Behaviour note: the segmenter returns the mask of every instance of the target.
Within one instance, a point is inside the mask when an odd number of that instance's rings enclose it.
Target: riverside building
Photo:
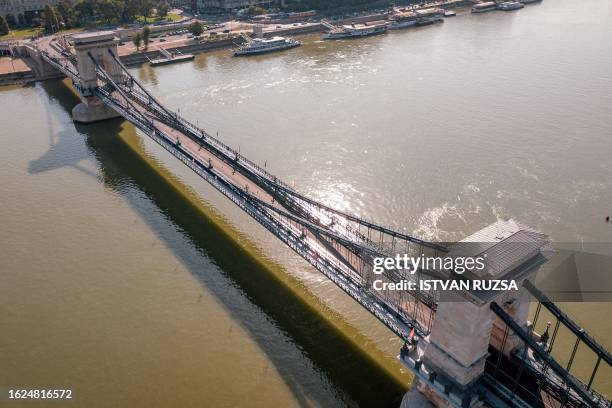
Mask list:
[[[56,4],[59,0],[0,0],[0,15],[4,17],[11,26],[27,24],[44,10],[45,6]]]

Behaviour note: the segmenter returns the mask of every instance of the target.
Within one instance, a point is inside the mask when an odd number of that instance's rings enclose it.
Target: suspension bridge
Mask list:
[[[546,236],[514,221],[500,221],[451,246],[423,240],[334,208],[304,195],[240,153],[162,104],[134,78],[118,57],[117,40],[111,31],[74,35],[71,41],[61,36],[44,38],[38,42],[35,53],[46,64],[70,78],[82,101],[73,111],[74,121],[89,122],[121,116],[187,166],[332,281],[406,343],[398,355],[402,363],[416,375],[419,391],[437,406],[464,408],[481,406],[504,407],[610,407],[612,402],[592,388],[602,365],[611,366],[610,354],[531,283],[538,269],[550,257]],[[437,290],[404,291],[374,290],[372,284],[375,279],[388,283],[410,280],[415,282],[440,273],[421,269],[413,274],[400,270],[392,270],[382,275],[373,274],[373,259],[403,254],[434,257],[452,253],[470,242],[488,242],[481,250],[486,250],[499,277],[509,277],[521,283],[520,290],[494,296],[476,293],[458,293],[459,299],[443,299]],[[576,338],[569,363],[562,365],[552,356],[559,327],[565,328]],[[597,357],[591,373],[586,380],[572,374],[574,359],[581,344]],[[543,308],[555,317],[554,333],[535,331],[537,320]],[[522,250],[509,255],[503,245],[509,242],[519,243]],[[529,306],[534,298],[538,303],[533,322],[528,322]]]

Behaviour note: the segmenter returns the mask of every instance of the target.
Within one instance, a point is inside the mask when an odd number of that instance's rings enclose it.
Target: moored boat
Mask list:
[[[497,6],[499,10],[506,11],[511,11],[520,9],[524,7],[524,4],[519,1],[505,1],[503,2],[498,4]]]
[[[267,39],[258,38],[254,39],[249,39],[234,52],[234,56],[242,56],[258,54],[282,50],[296,47],[301,45],[300,41],[294,39],[277,36]]]
[[[170,64],[181,62],[190,61],[194,59],[196,55],[190,54],[182,54],[184,55],[179,55],[173,56],[169,58],[165,58],[149,59],[149,62],[151,66],[167,65]]]
[[[475,4],[474,5],[471,10],[472,13],[480,13],[497,10],[497,3],[493,1],[486,1],[488,2],[483,2]]]
[[[323,36],[323,39],[331,40],[332,39],[353,38],[362,37],[384,33],[387,31],[388,27],[386,23],[379,24],[370,25],[366,24],[361,24],[357,25],[355,24],[339,26],[334,26],[328,33]]]
[[[416,10],[415,12],[418,16],[417,20],[416,25],[426,25],[434,23],[438,21],[443,21],[444,14],[444,10],[439,8],[428,8],[426,9]]]
[[[410,27],[416,25],[418,19],[418,15],[412,11],[405,12],[401,12],[393,14],[390,18],[390,22],[388,25],[388,29],[393,30],[405,28]]]
[[[149,59],[145,54],[145,56],[149,61],[151,66],[165,65],[179,62],[190,61],[194,59],[196,55],[190,54],[183,54],[178,51],[172,53],[165,49],[160,47],[158,50],[162,56],[158,58],[153,59]]]

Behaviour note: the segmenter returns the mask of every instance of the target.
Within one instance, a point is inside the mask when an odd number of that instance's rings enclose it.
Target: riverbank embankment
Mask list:
[[[165,51],[176,54],[198,54],[223,49],[227,49],[241,45],[245,41],[241,34],[250,32],[256,25],[249,22],[230,22],[229,32],[210,31],[200,38],[195,38],[187,33],[177,34],[163,34],[168,27],[153,27],[151,41],[146,49],[136,48],[130,41],[130,35],[135,32],[133,28],[117,30],[117,34],[121,42],[119,46],[119,55],[123,63],[127,66],[137,66],[162,57]],[[35,54],[34,44],[31,40],[26,42],[0,44],[0,54],[10,56],[9,60],[2,58],[0,65],[0,85],[21,84],[36,81],[61,77],[60,73],[49,71]],[[270,21],[263,26],[262,33],[263,37],[281,36],[296,36],[326,31],[324,25],[319,22],[303,22],[288,24]],[[355,15],[335,20],[334,24],[356,24],[387,20],[389,19],[389,12]],[[428,7],[457,8],[472,5],[472,0],[448,0],[450,1],[433,2],[410,7],[415,9]],[[186,24],[189,20],[175,23],[171,28],[184,29]]]

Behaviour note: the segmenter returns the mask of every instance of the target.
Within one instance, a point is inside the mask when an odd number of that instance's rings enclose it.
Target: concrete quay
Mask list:
[[[31,69],[25,61],[23,58],[3,57],[0,60],[0,85],[10,85],[26,83],[35,80],[35,76]]]

